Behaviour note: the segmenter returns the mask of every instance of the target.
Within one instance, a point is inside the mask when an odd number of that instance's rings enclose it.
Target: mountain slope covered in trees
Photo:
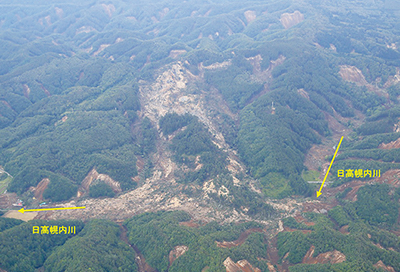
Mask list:
[[[12,271],[54,271],[95,269],[99,271],[136,271],[134,246],[153,268],[159,271],[224,271],[226,262],[237,265],[242,258],[263,271],[274,269],[282,271],[377,271],[382,265],[399,271],[399,234],[400,100],[400,7],[392,0],[348,1],[344,0],[202,1],[154,0],[144,2],[116,0],[104,1],[12,1],[0,0],[0,184],[2,209],[11,210],[12,204],[8,199],[22,199],[27,207],[37,208],[43,202],[56,202],[60,205],[86,205],[86,210],[37,215],[42,219],[85,219],[71,222],[80,226],[76,237],[31,237],[27,229],[34,223],[9,220],[0,221],[0,239],[20,253],[14,256],[7,253],[0,268]],[[321,198],[315,201],[316,182],[324,177],[337,144],[342,135],[344,139]],[[331,254],[347,256],[343,262],[311,263]],[[235,247],[217,246],[241,239],[241,233],[257,228]],[[121,227],[107,221],[85,221],[98,217],[126,222]],[[187,247],[186,251],[172,262],[169,252]],[[26,238],[41,249],[36,251],[14,237]],[[368,171],[379,170],[380,177],[368,176]],[[361,169],[362,177],[350,174]],[[120,242],[126,233],[125,243]]]

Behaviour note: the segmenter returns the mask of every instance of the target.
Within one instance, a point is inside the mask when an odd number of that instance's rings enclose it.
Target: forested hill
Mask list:
[[[388,1],[248,1],[107,1],[61,1],[12,2],[0,0],[0,164],[13,178],[2,179],[2,188],[23,196],[28,205],[33,198],[56,201],[62,201],[77,197],[112,197],[150,182],[171,189],[168,199],[180,192],[192,197],[225,204],[247,215],[266,219],[276,212],[264,202],[264,197],[281,198],[295,195],[310,197],[314,189],[306,181],[311,176],[323,176],[331,151],[309,163],[306,155],[314,145],[334,146],[342,133],[346,137],[344,147],[347,153],[338,157],[340,167],[380,167],[382,173],[398,166],[397,151],[379,151],[383,158],[373,154],[380,144],[396,140],[400,113],[398,105],[400,54],[398,50],[399,26],[398,9]],[[376,143],[361,150],[357,147],[372,137]],[[336,186],[349,180],[336,180]]]
[[[400,4],[394,0],[186,0],[143,1],[95,0],[0,0],[0,214],[10,218],[0,218],[0,271],[205,271],[400,271],[400,49]],[[315,196],[342,135],[344,139],[319,198]],[[43,207],[87,207],[81,209],[17,213],[16,204],[33,210]],[[59,226],[76,226],[76,233],[54,234]],[[46,226],[52,226],[53,233],[32,234],[34,226],[46,231]]]

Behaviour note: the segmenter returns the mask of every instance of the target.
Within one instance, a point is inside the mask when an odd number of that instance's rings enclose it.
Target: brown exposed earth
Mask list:
[[[101,44],[96,52],[93,53],[93,56],[96,56],[100,53],[105,49],[111,45],[112,44]]]
[[[347,234],[346,235],[350,233],[349,231],[348,233],[348,230],[349,226],[347,225],[343,226],[338,230],[343,234]]]
[[[333,264],[345,262],[346,260],[346,256],[342,253],[336,250],[323,253],[319,254],[317,257],[313,257],[315,249],[315,246],[311,246],[310,248],[304,257],[302,261],[302,263],[309,264],[317,264],[317,263],[321,264],[325,264],[329,263]]]
[[[399,81],[400,83],[400,69],[398,68],[396,68],[396,74],[393,76],[389,76],[389,77],[385,84],[384,83],[384,88],[387,88],[398,83]]]
[[[356,200],[356,196],[358,189],[367,184],[369,183],[367,182],[361,181],[355,179],[355,180],[343,184],[337,187],[331,187],[323,188],[323,194],[322,196],[327,199],[325,199],[326,203],[322,203],[320,204],[324,205],[330,209],[331,208],[339,204],[337,202],[335,199],[328,199],[334,197],[337,194],[344,191],[345,190],[349,187],[353,189],[346,195],[345,199],[348,200],[354,201]],[[307,202],[310,203],[314,203],[315,205],[315,202]]]
[[[168,140],[161,135],[157,145],[157,151],[152,158],[154,169],[153,176],[145,180],[143,178],[135,180],[139,185],[136,189],[111,199],[78,199],[62,204],[66,206],[87,206],[85,210],[66,211],[42,213],[37,217],[49,219],[74,218],[85,220],[92,218],[107,218],[113,220],[121,220],[141,213],[162,210],[183,210],[189,213],[193,219],[187,222],[181,222],[180,225],[190,227],[200,227],[199,222],[206,222],[212,220],[217,220],[230,222],[249,219],[245,215],[237,212],[228,218],[223,212],[214,210],[210,207],[208,202],[202,199],[193,199],[182,193],[182,185],[175,182],[174,171],[177,167],[172,160],[167,148]],[[160,118],[172,108],[178,113],[184,113],[189,112],[197,116],[205,124],[215,137],[215,141],[217,145],[227,149],[224,138],[219,132],[209,113],[212,103],[205,103],[204,94],[193,94],[185,91],[190,87],[190,81],[199,80],[199,76],[195,76],[186,71],[182,63],[177,63],[160,75],[155,84],[149,86],[142,83],[140,91],[143,107],[138,116],[142,117],[147,116],[156,124]],[[311,149],[306,160],[308,169],[316,169],[321,166],[323,174],[329,164],[324,156],[331,156],[341,136],[347,136],[353,130],[343,124],[352,119],[341,118],[335,111],[333,115],[325,114],[333,134],[332,139],[323,139],[323,145],[315,146]],[[357,190],[367,183],[359,181],[354,181],[335,188],[325,188],[323,193],[324,201],[316,200],[304,202],[302,211],[325,213],[338,204],[332,196],[343,191],[349,186],[353,188],[346,198],[355,201]],[[80,187],[80,196],[88,192],[91,183],[98,178],[104,180],[120,193],[119,183],[107,176],[100,174],[93,168]],[[346,258],[343,254],[337,251],[323,253],[314,258],[309,250],[309,256],[305,256],[306,263],[337,263]],[[288,271],[289,263],[285,260],[279,265],[279,258],[276,248],[276,236],[268,243],[268,260],[271,261],[269,271],[275,271],[274,264],[281,271]],[[261,56],[250,59],[259,81],[270,78],[272,69],[284,61],[284,56],[272,63],[267,70],[261,71]],[[230,242],[224,241],[216,243],[218,247],[231,248],[243,244],[251,232],[263,232],[263,229],[249,229],[242,233],[238,239]],[[232,271],[260,271],[245,260],[235,263],[228,257],[225,261]],[[230,172],[238,171],[242,173],[241,163],[233,151],[229,151]],[[400,170],[391,170],[375,181],[390,182],[395,182],[394,174],[398,183]],[[171,250],[169,258],[170,264],[186,251],[187,247],[183,245]],[[156,271],[148,267],[143,257],[133,245],[129,245],[136,250],[138,260],[141,265],[140,271]],[[294,219],[307,225],[313,225],[313,222],[308,222],[304,217],[297,215]],[[145,162],[139,157],[137,163],[139,173],[144,169]],[[36,191],[43,193],[46,183],[43,181],[36,187]],[[227,106],[225,110],[218,108],[235,119],[235,114],[231,113]],[[308,93],[304,89],[299,93],[307,99]],[[341,229],[341,233],[348,233],[345,225]],[[216,65],[216,68],[204,67],[202,69],[217,69],[221,66]],[[281,230],[290,231],[295,231],[285,227]],[[3,199],[0,195],[0,206]],[[223,67],[231,64],[226,62]],[[311,230],[303,230],[307,233]],[[220,187],[215,190],[220,191]]]
[[[112,15],[115,11],[116,10],[114,5],[112,4],[101,4],[101,6],[102,6],[104,10],[111,19]]]
[[[395,149],[400,148],[400,138],[398,138],[398,139],[389,143],[385,144],[386,143],[382,143],[377,147],[380,149]]]
[[[395,272],[394,268],[390,266],[386,266],[380,259],[375,265],[373,265],[374,267],[379,269],[383,269],[384,271]]]
[[[343,80],[348,81],[364,86],[368,84],[368,83],[365,78],[361,71],[356,67],[354,66],[345,65],[341,65],[340,68],[339,74],[342,78]]]
[[[82,33],[96,32],[96,29],[91,26],[83,26],[79,28],[76,31],[76,35]],[[92,49],[91,47],[89,51],[93,50]]]
[[[284,231],[289,232],[300,231],[304,234],[307,234],[312,232],[312,230],[303,230],[293,229],[288,227],[284,227]]]
[[[275,60],[271,60],[268,68],[264,70],[262,70],[261,65],[261,63],[263,59],[261,55],[256,55],[256,56],[248,58],[247,59],[251,64],[253,67],[253,75],[254,73],[256,79],[260,82],[264,82],[264,87],[262,91],[251,96],[246,103],[246,105],[251,103],[253,102],[260,97],[270,91],[269,86],[272,80],[272,73],[273,69],[282,64],[283,64],[286,58],[282,55],[281,55]]]
[[[302,223],[308,226],[312,226],[316,224],[313,222],[307,222],[307,221],[304,217],[299,214],[293,217],[298,223]],[[310,230],[304,230],[294,229],[283,225],[283,231],[289,232],[300,231],[305,234],[313,232]]]
[[[171,50],[169,56],[171,58],[176,59],[181,55],[187,52],[186,50]]]
[[[165,7],[162,11],[158,12],[160,20],[162,20],[168,13],[170,11],[168,7]]]
[[[328,211],[338,205],[339,204],[335,201],[334,201],[327,203],[322,201],[316,200],[312,201],[308,201],[303,204],[303,212],[308,212],[323,213],[327,213],[327,211]],[[325,194],[326,196],[326,189],[324,189],[323,194],[324,195]]]
[[[276,269],[275,268],[271,263],[267,262],[267,264],[269,272],[276,272]]]
[[[89,192],[90,188],[90,184],[91,185],[93,181],[98,180],[104,181],[106,184],[110,186],[115,193],[119,193],[123,191],[122,190],[120,186],[120,183],[114,180],[109,176],[105,174],[100,174],[97,172],[95,168],[93,168],[88,174],[82,182],[78,190],[77,197],[81,197],[85,195]]]
[[[268,240],[267,253],[268,258],[273,265],[277,265],[279,261],[280,258],[279,257],[277,247],[277,238],[276,236],[271,239]]]
[[[357,201],[357,193],[360,188],[366,184],[360,181],[354,181],[351,183],[353,183],[351,187],[353,189],[349,192],[347,194],[344,199],[354,202],[355,201]],[[347,187],[345,188],[349,187],[350,183]]]
[[[371,243],[380,249],[384,249],[386,248],[382,247],[383,246],[378,243],[376,244],[372,242]]]
[[[297,90],[298,94],[299,94],[308,100],[310,100],[309,95],[305,90],[301,88],[302,89],[299,89]]]
[[[313,226],[316,224],[313,222],[308,222],[307,219],[305,219],[302,215],[298,214],[299,215],[294,216],[294,219],[299,223],[303,223],[308,226]]]
[[[193,220],[189,220],[191,221],[181,222],[179,222],[179,225],[184,226],[190,227],[197,228],[201,225],[197,224],[199,223],[193,222]]]
[[[400,118],[398,118],[398,123],[395,123],[393,128],[393,132],[400,132]]]
[[[42,89],[48,97],[51,96],[50,92],[46,89],[42,83],[40,83]]]
[[[365,117],[360,111],[355,110],[356,118],[345,118],[341,116],[333,110],[333,115],[326,112],[324,114],[326,119],[328,123],[328,126],[332,133],[332,135],[329,139],[327,138],[322,138],[322,143],[317,145],[313,145],[307,153],[305,157],[304,165],[310,170],[319,171],[320,173],[320,180],[322,180],[329,166],[330,162],[324,159],[333,155],[336,147],[339,141],[342,136],[347,137],[353,132],[353,128],[345,125],[350,121],[354,129],[362,124]],[[339,152],[340,155],[340,149]]]
[[[44,191],[47,187],[50,182],[51,181],[47,178],[43,179],[39,182],[39,184],[33,189],[34,197],[40,201],[44,200],[43,199],[43,193]]]
[[[246,19],[247,23],[250,23],[255,20],[257,16],[256,15],[255,11],[249,10],[248,10],[244,12],[244,15]]]
[[[181,246],[175,246],[173,250],[170,251],[169,256],[169,266],[178,258],[184,254],[188,249],[188,247],[184,245],[179,245]]]
[[[236,263],[229,257],[223,262],[223,263],[226,269],[226,272],[260,272],[262,271],[258,268],[253,267],[247,260],[241,260]]]
[[[368,184],[379,183],[384,183],[393,185],[395,187],[400,187],[400,169],[393,169],[387,171],[380,177],[378,177],[369,181],[354,180],[341,185],[337,187],[329,187],[323,188],[323,199],[319,200],[313,200],[304,202],[302,206],[302,212],[308,212],[325,213],[339,204],[334,197],[335,195],[346,190],[348,188],[352,188],[350,192],[348,192],[344,199],[346,200],[353,201],[353,202],[357,200],[357,193],[360,188]],[[348,235],[347,227],[349,226],[345,226],[341,228],[341,232]],[[285,227],[285,230],[289,231],[291,230]],[[298,222],[302,222],[296,219],[296,216],[295,218]]]
[[[266,82],[266,85],[270,83],[272,79],[272,70],[283,63],[284,62],[286,58],[282,55],[281,55],[275,60],[271,60],[268,68],[264,70],[262,70],[261,65],[261,63],[263,59],[261,55],[255,55],[257,56],[247,58],[247,59],[251,64],[253,67],[253,73],[260,82]]]
[[[359,189],[367,184],[369,184],[377,182],[393,184],[393,183],[388,182],[388,179],[384,179],[382,182],[383,175],[382,177],[372,180],[368,182],[358,180],[354,180],[341,185],[337,187],[329,187],[323,188],[323,193],[322,195],[323,199],[319,200],[313,200],[304,202],[302,212],[308,212],[325,213],[339,204],[334,196],[339,193],[342,192],[348,188],[352,188],[352,190],[348,193],[344,199],[352,201],[357,201],[357,193]],[[392,172],[390,173],[396,172],[397,174],[400,170],[390,170],[385,173]],[[397,180],[397,175],[394,179],[393,177],[392,180]]]
[[[238,246],[243,244],[249,235],[254,232],[263,232],[263,230],[259,228],[251,228],[253,229],[249,229],[243,232],[237,240],[229,242],[225,241],[221,241],[223,242],[216,241],[217,246],[221,248],[230,248]]]
[[[1,101],[2,103],[9,108],[12,109],[11,105],[6,101],[2,100]]]
[[[63,9],[58,7],[55,7],[55,11],[59,18],[62,18],[63,17],[63,13],[64,13]]]
[[[31,91],[28,85],[27,84],[23,84],[23,93],[25,97],[29,99],[29,95]]]
[[[286,29],[298,24],[304,20],[304,15],[298,11],[297,10],[293,13],[283,13],[281,16],[280,20],[282,24]]]
[[[326,170],[329,166],[329,162],[327,162],[324,158],[332,154],[335,151],[332,151],[332,147],[321,144],[322,145],[313,145],[306,155],[305,158],[304,165],[310,170],[319,171],[320,173],[319,179],[322,180]]]
[[[386,98],[390,97],[389,96],[386,90],[378,88],[378,84],[381,80],[381,78],[377,78],[373,83],[375,84],[368,83],[365,78],[361,71],[357,67],[353,66],[345,65],[341,65],[340,68],[339,74],[342,78],[343,80],[355,83],[357,85],[362,86],[366,86],[368,90]]]
[[[382,174],[381,177],[378,177],[372,180],[372,182],[380,183],[384,183],[392,185],[395,187],[400,187],[400,169],[391,169],[393,170],[389,170]]]

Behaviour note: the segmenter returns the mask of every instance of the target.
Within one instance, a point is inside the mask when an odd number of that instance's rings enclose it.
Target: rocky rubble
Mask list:
[[[234,222],[251,219],[242,212],[212,204],[210,198],[204,197],[210,192],[228,196],[230,193],[227,187],[212,181],[205,183],[204,188],[192,188],[196,190],[204,189],[202,197],[191,197],[182,192],[185,186],[176,182],[175,171],[179,168],[172,159],[172,155],[168,147],[170,138],[164,137],[160,130],[156,145],[156,152],[150,156],[154,166],[153,171],[153,176],[144,180],[137,180],[139,186],[134,190],[121,194],[114,198],[91,199],[83,197],[63,204],[63,206],[85,206],[87,209],[77,210],[69,210],[45,213],[39,215],[40,218],[52,219],[73,218],[86,220],[90,218],[105,218],[117,221],[121,221],[140,213],[162,210],[182,210],[188,212],[194,220],[205,222],[216,220],[223,222]],[[151,82],[139,81],[139,94],[142,107],[139,113],[140,118],[148,117],[157,129],[159,119],[167,113],[174,112],[180,114],[189,113],[198,117],[211,133],[213,142],[227,153],[228,157],[227,169],[233,174],[244,172],[245,168],[238,158],[235,151],[229,147],[214,121],[211,112],[222,112],[235,118],[235,114],[229,111],[228,107],[221,106],[219,100],[223,100],[217,90],[205,92],[199,88],[196,82],[202,82],[202,69],[217,69],[231,64],[228,62],[204,67],[200,65],[200,72],[198,76],[193,75],[181,62],[177,61],[162,68],[156,80]],[[96,179],[102,179],[111,186],[115,192],[120,192],[120,188],[117,182],[93,169],[81,184],[78,196],[83,196],[88,190],[92,182]],[[234,177],[233,181],[236,186],[242,186],[241,180]],[[285,59],[281,58],[274,64],[278,64]],[[207,95],[213,96],[207,100]]]

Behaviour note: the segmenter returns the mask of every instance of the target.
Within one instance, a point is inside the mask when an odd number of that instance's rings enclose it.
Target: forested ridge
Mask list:
[[[137,249],[148,265],[158,271],[226,271],[247,261],[250,267],[267,271],[334,271],[400,271],[399,239],[400,95],[399,7],[395,1],[298,0],[210,1],[151,0],[147,2],[118,0],[104,1],[11,1],[0,0],[0,214],[7,213],[20,199],[29,209],[50,202],[88,204],[87,214],[72,215],[85,220],[32,220],[28,222],[0,217],[0,269],[14,271],[140,271],[137,261]],[[76,225],[75,235],[34,235],[31,228],[35,225]],[[318,185],[309,184],[323,178],[341,135],[343,141],[320,199],[314,199]],[[380,177],[350,175],[357,169],[379,171]],[[65,218],[63,214],[39,214],[39,218]]]

